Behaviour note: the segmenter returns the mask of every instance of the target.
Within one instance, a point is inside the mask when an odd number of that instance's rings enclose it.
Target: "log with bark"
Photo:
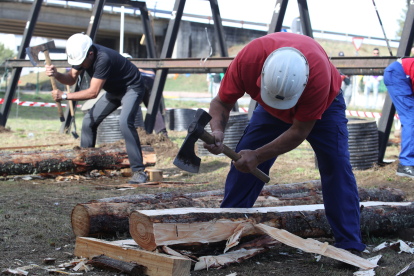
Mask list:
[[[106,235],[111,236],[117,233],[129,233],[129,227],[128,217],[132,211],[136,210],[157,209],[165,209],[191,207],[204,208],[219,208],[224,194],[224,190],[215,190],[206,192],[188,193],[184,194],[178,193],[142,194],[100,199],[89,202],[76,205],[72,211],[71,217],[73,233],[77,236],[85,237],[89,236]],[[306,182],[280,185],[265,186],[256,202],[254,207],[271,207],[287,205],[294,205],[315,204],[322,203],[321,186],[319,181],[310,181]],[[404,200],[405,196],[403,191],[391,188],[367,189],[359,188],[360,200],[376,199],[377,201],[396,202]]]
[[[234,234],[235,229],[241,225],[244,227],[242,237],[251,235],[264,234],[253,226],[260,223],[273,227],[282,229],[301,237],[313,237],[332,236],[332,230],[326,218],[323,204],[313,205],[292,206],[259,208],[207,208],[203,209],[189,208],[158,210],[139,210],[132,212],[129,219],[130,225],[130,234],[140,247],[146,250],[155,250],[158,246],[179,244],[184,245],[190,245],[196,243],[210,243],[226,240]],[[363,202],[361,214],[361,230],[365,233],[377,234],[381,235],[403,229],[414,227],[414,206],[411,202],[401,203]]]
[[[67,172],[78,173],[96,169],[115,169],[129,167],[129,160],[125,148],[114,148],[110,147],[94,148],[81,148],[77,147],[72,150],[35,151],[27,152],[0,152],[0,175],[17,175],[28,174],[51,173],[58,173]],[[150,146],[142,146],[143,159],[145,165],[155,165],[156,159],[154,149]]]

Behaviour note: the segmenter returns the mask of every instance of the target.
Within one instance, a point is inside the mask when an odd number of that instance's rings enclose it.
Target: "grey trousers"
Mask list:
[[[125,140],[126,148],[132,172],[133,172],[145,169],[143,162],[141,147],[137,131],[134,126],[135,118],[144,93],[144,87],[142,84],[142,88],[128,88],[125,94],[115,95],[116,94],[107,93],[98,100],[88,113],[84,116],[81,134],[81,148],[91,147],[95,147],[98,126],[106,117],[120,106],[122,105],[122,108],[119,121],[121,132]]]

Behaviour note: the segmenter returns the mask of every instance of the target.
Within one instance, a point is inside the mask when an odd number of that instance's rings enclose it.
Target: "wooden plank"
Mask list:
[[[76,240],[75,252],[73,253],[78,257],[88,258],[90,259],[96,256],[103,255],[115,259],[127,262],[131,262],[132,261],[147,267],[144,274],[152,276],[189,276],[190,274],[191,261],[184,258],[146,251],[134,248],[133,243],[124,241],[112,242],[105,241],[93,238],[78,237]]]

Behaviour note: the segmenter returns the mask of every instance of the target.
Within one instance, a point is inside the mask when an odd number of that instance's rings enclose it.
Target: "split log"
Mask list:
[[[58,173],[67,172],[78,173],[96,169],[115,169],[129,167],[129,160],[125,148],[113,148],[109,147],[95,148],[81,148],[77,147],[72,150],[35,151],[27,152],[0,152],[0,175],[18,175],[27,174],[50,173]],[[154,149],[150,146],[142,146],[142,151],[145,165],[155,165],[156,159]]]
[[[77,236],[85,237],[90,236],[104,235],[111,236],[117,233],[129,233],[129,227],[128,217],[132,211],[137,210],[181,208],[185,207],[202,208],[219,208],[224,194],[224,190],[217,190],[213,191],[181,194],[177,193],[142,194],[108,198],[94,200],[90,202],[76,205],[72,211],[71,217],[73,233]],[[309,182],[280,185],[265,186],[254,207],[271,207],[287,205],[305,205],[322,203],[322,200],[320,181],[309,181]],[[382,200],[379,201],[395,202],[402,201],[405,197],[404,192],[400,190],[388,188],[384,189],[366,189],[358,188],[362,196],[361,201],[373,198]],[[296,199],[292,196],[298,196]]]
[[[155,250],[157,246],[178,244],[189,245],[196,243],[209,243],[227,240],[240,224],[245,227],[241,236],[265,234],[253,226],[260,223],[276,228],[280,228],[301,237],[311,237],[332,236],[332,230],[325,216],[324,205],[314,205],[291,206],[260,208],[207,208],[203,209],[187,208],[160,210],[139,210],[132,212],[129,219],[130,225],[130,234],[140,247],[146,250]],[[402,203],[364,202],[361,214],[361,230],[380,235],[394,232],[398,230],[414,227],[414,204],[410,202]]]
[[[101,256],[93,257],[89,262],[88,260],[87,264],[97,267],[105,269],[113,270],[130,275],[136,276],[141,275],[143,274],[146,267],[141,265],[118,260],[102,255]]]

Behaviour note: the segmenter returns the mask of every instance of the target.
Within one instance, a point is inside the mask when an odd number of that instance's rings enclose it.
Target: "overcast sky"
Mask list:
[[[316,30],[320,30],[355,34],[376,37],[384,37],[373,5],[372,0],[348,0],[344,1],[336,0],[307,0],[312,28]],[[269,24],[272,16],[276,0],[218,0],[220,11],[222,18],[257,22]],[[399,27],[397,21],[406,5],[406,0],[375,0],[386,34],[389,39],[395,39],[395,34]],[[210,7],[208,1],[198,0],[187,0],[184,12],[194,14],[211,15]],[[290,0],[287,9],[283,24],[285,26],[290,26],[293,19],[299,15],[297,1]],[[157,9],[168,10],[172,10],[175,0],[147,0],[147,7],[152,9],[155,5]]]

